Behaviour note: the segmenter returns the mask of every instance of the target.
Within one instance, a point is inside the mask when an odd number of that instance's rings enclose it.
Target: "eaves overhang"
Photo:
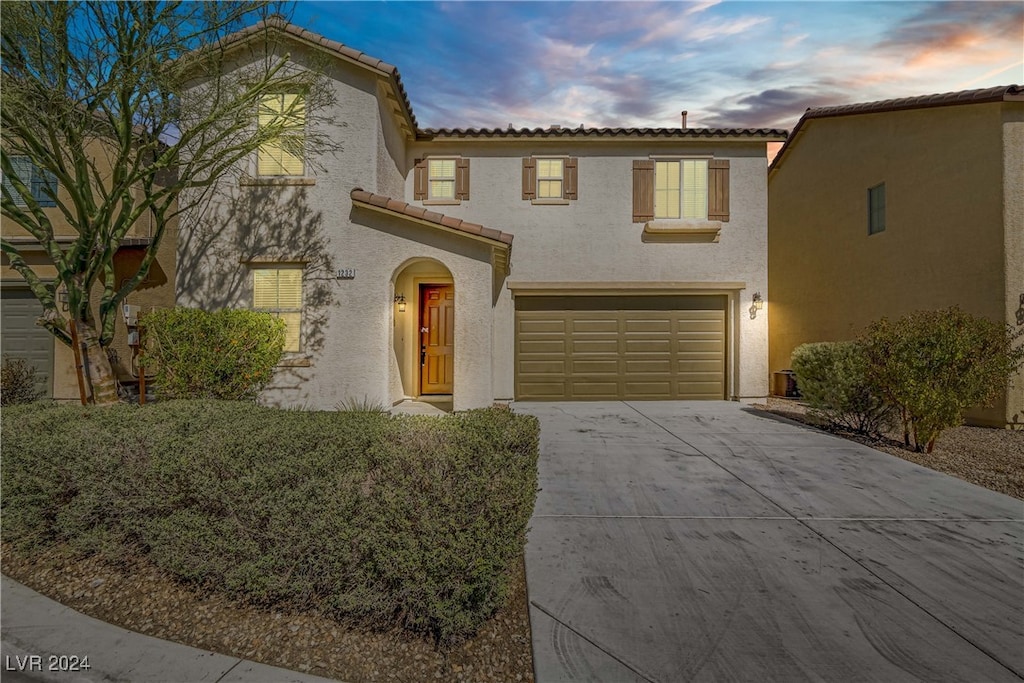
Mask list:
[[[468,239],[484,243],[492,248],[492,265],[499,271],[507,275],[509,271],[513,235],[502,231],[439,213],[396,199],[355,188],[350,194],[353,205]]]
[[[422,129],[417,131],[416,140],[421,142],[468,139],[485,141],[514,140],[528,139],[533,140],[587,140],[617,142],[636,140],[695,140],[700,139],[778,142],[788,139],[788,131],[783,129],[699,128],[600,128],[580,126],[576,128],[557,127],[541,128],[458,128]]]

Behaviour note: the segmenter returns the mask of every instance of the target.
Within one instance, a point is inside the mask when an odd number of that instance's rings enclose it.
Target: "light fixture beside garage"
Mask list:
[[[755,319],[758,311],[763,309],[764,303],[762,296],[760,292],[755,292],[752,297],[752,303],[749,309],[750,318]]]
[[[406,312],[406,301],[403,292],[394,296],[394,302],[397,303],[399,312]]]

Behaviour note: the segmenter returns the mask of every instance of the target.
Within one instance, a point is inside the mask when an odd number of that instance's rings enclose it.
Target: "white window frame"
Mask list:
[[[302,265],[275,263],[251,267],[252,279],[252,310],[269,313],[277,317],[285,319],[283,314],[299,314],[295,344],[289,348],[287,333],[284,353],[297,353],[303,350],[303,333],[305,294],[304,269]],[[256,283],[257,273],[273,272],[278,273],[284,271],[298,271],[300,275],[299,289],[300,307],[284,307],[279,305],[271,307],[256,305]],[[278,304],[280,304],[280,282],[278,278]]]
[[[536,199],[540,201],[551,200],[560,200],[565,198],[565,173],[566,157],[534,157],[536,173],[536,184],[535,193]],[[557,161],[559,171],[557,175],[551,174],[545,175],[541,173],[542,164],[550,164]],[[541,189],[544,183],[554,183],[558,182],[559,192],[556,194],[544,194]]]
[[[295,125],[293,131],[286,130],[281,133],[281,140],[288,139],[296,140],[302,145],[282,145],[278,143],[267,143],[278,145],[281,152],[301,159],[301,168],[298,173],[291,173],[283,172],[285,168],[284,158],[275,162],[283,169],[280,173],[269,172],[273,169],[263,169],[260,159],[261,155],[271,152],[262,145],[257,149],[255,164],[257,176],[265,178],[290,178],[305,177],[307,165],[305,144],[306,140],[306,96],[301,93],[269,93],[261,97],[257,119],[257,126],[261,125],[259,119],[263,114],[264,100],[273,97],[281,98],[281,116],[287,116],[284,112],[284,97],[295,96],[301,103],[302,118],[301,125]],[[288,147],[301,148],[301,156],[293,154],[287,149]]]
[[[427,199],[432,200],[448,202],[457,202],[457,189],[458,157],[429,157],[426,159],[427,167]],[[446,163],[450,162],[452,166],[452,172],[450,176],[439,174],[434,176],[434,164]],[[435,194],[434,187],[435,182],[441,183],[450,182],[451,192],[450,196]]]
[[[711,157],[680,157],[664,158],[654,157],[655,165],[654,192],[654,220],[687,220],[708,221],[709,204],[708,169]],[[678,185],[662,187],[660,181],[666,179],[664,174],[670,171],[674,164],[677,172]]]

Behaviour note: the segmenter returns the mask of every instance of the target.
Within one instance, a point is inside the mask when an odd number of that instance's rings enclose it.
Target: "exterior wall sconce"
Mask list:
[[[760,292],[755,292],[752,297],[752,303],[749,309],[750,319],[755,319],[758,311],[762,310],[764,306],[764,301]]]
[[[397,303],[399,312],[406,312],[406,302],[404,294],[399,294],[394,296],[394,302]]]

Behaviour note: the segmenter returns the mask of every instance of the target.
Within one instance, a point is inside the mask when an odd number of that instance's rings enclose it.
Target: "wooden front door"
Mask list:
[[[421,321],[420,325],[421,339],[420,359],[421,365],[421,394],[451,394],[453,390],[454,364],[454,285],[422,285],[421,290]]]

